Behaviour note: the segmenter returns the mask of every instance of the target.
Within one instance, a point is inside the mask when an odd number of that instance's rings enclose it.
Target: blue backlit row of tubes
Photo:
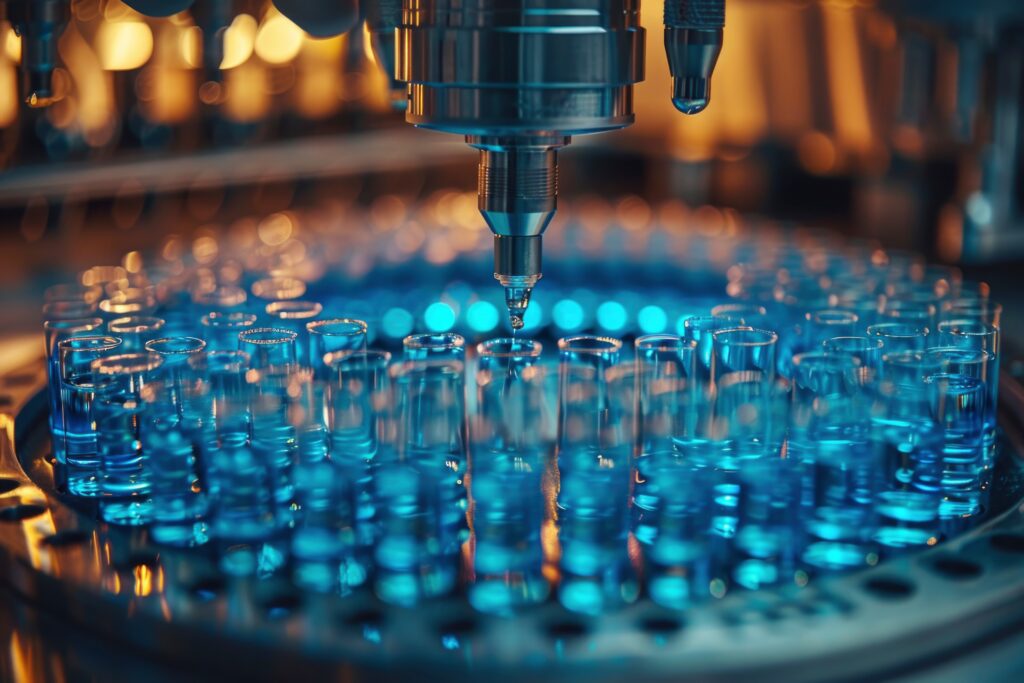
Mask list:
[[[44,308],[54,448],[61,485],[73,496],[95,499],[102,520],[115,525],[148,525],[156,541],[177,546],[212,545],[226,573],[263,576],[288,572],[303,588],[344,594],[368,585],[385,601],[406,605],[465,586],[471,603],[480,610],[507,614],[555,595],[568,609],[593,615],[646,595],[676,610],[737,588],[806,583],[814,575],[866,566],[905,549],[932,545],[974,523],[983,515],[995,453],[1000,312],[986,291],[959,282],[955,292],[926,280],[893,279],[909,295],[898,316],[879,311],[877,287],[862,293],[874,306],[817,295],[820,281],[801,292],[774,270],[770,286],[748,272],[730,285],[736,299],[685,321],[682,332],[636,338],[631,355],[618,338],[584,335],[560,339],[554,363],[528,338],[481,342],[467,359],[465,340],[453,333],[408,336],[399,357],[367,347],[367,325],[353,318],[323,318],[320,305],[301,301],[303,283],[286,277],[258,280],[246,291],[222,286],[185,296],[161,296],[124,282],[51,287]]]

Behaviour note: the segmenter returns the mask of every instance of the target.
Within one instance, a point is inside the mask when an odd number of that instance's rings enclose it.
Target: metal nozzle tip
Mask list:
[[[509,320],[512,329],[517,331],[524,327],[524,320],[532,292],[532,287],[513,286],[505,287],[505,293],[506,305],[508,310]]]
[[[710,99],[710,79],[686,77],[687,78],[674,78],[672,102],[676,109],[684,114],[689,115],[700,113],[708,106]]]

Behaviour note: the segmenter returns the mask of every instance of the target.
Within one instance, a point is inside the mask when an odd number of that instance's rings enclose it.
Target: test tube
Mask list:
[[[708,535],[711,524],[708,490],[712,488],[711,478],[701,468],[703,440],[696,436],[695,406],[702,394],[694,378],[696,342],[673,335],[657,334],[636,339],[636,399],[637,443],[633,495],[633,533],[642,546],[648,590],[654,602],[673,609],[684,609],[704,592],[710,581]]]
[[[857,373],[858,384],[863,387],[870,385],[877,379],[881,367],[884,343],[882,339],[872,337],[856,336],[837,337],[824,341],[822,346],[826,353],[837,355],[850,355],[859,361]]]
[[[257,280],[251,285],[250,290],[262,313],[265,309],[266,305],[271,302],[300,299],[306,292],[307,287],[305,282],[294,277],[277,276]]]
[[[312,367],[309,355],[309,335],[306,324],[317,319],[322,314],[323,306],[317,302],[297,300],[284,300],[268,303],[265,308],[266,315],[271,319],[274,326],[293,330],[299,335],[298,342],[298,363],[308,367]]]
[[[711,317],[729,323],[728,327],[745,326],[762,327],[767,325],[767,309],[763,306],[755,304],[739,303],[729,303],[715,306],[710,310]]]
[[[473,580],[469,588],[469,601],[479,611],[509,615],[526,605],[542,602],[551,590],[542,572],[543,560],[540,533],[544,512],[541,484],[546,450],[544,422],[547,418],[544,368],[538,364],[541,352],[541,344],[525,339],[492,339],[477,345],[479,363],[476,375],[477,405],[470,432],[472,447],[471,472],[472,514],[474,533]]]
[[[975,349],[987,352],[992,366],[987,374],[989,429],[995,430],[995,415],[998,404],[998,388],[1001,338],[1000,329],[993,324],[974,319],[955,319],[941,322],[938,327],[938,340],[940,346],[952,346],[964,349]]]
[[[858,315],[851,311],[839,309],[823,309],[809,312],[805,315],[804,328],[804,343],[801,350],[818,350],[825,341],[835,337],[845,337],[854,336],[859,333],[861,326]]]
[[[869,439],[868,406],[860,358],[832,351],[802,353],[794,358],[794,372],[791,391],[792,401],[787,457],[798,463],[803,472],[802,524],[807,536],[802,558],[806,564],[820,571],[834,571],[865,566],[877,560],[877,551],[873,539],[877,526],[875,519],[875,499],[881,487],[881,463]]]
[[[95,360],[91,366],[96,387],[93,411],[97,434],[97,450],[100,462],[101,480],[100,512],[103,519],[112,524],[139,525],[148,523],[151,519],[152,507],[148,462],[139,442],[139,424],[144,407],[140,393],[164,361],[158,354],[148,352],[116,355]]]
[[[95,497],[99,495],[99,462],[97,454],[97,437],[93,411],[96,384],[91,367],[93,361],[116,352],[121,343],[120,338],[104,336],[80,336],[61,340],[58,345],[61,387],[61,402],[63,433],[63,463],[67,466],[66,486],[69,493],[76,496]]]
[[[221,285],[200,289],[192,293],[192,301],[197,317],[214,312],[226,313],[239,310],[247,302],[247,295],[244,289],[234,285]]]
[[[238,335],[254,327],[258,318],[255,314],[239,311],[213,311],[204,315],[200,320],[200,325],[203,331],[203,335],[210,351],[232,351],[238,348]]]
[[[155,291],[150,287],[139,288],[131,287],[116,291],[99,302],[100,315],[108,321],[128,316],[149,316],[156,310],[157,302]]]
[[[959,298],[943,301],[940,314],[941,320],[974,319],[1000,328],[1003,305],[988,299],[965,299]]]
[[[737,585],[753,590],[768,586],[795,582],[803,545],[800,510],[802,477],[801,464],[792,458],[766,457],[756,460],[744,462],[739,472],[739,485],[738,517],[735,544],[737,556],[731,577]]]
[[[238,334],[238,349],[249,355],[252,369],[266,369],[270,368],[295,366],[297,355],[296,341],[298,336],[294,331],[278,328],[261,327],[248,329]]]
[[[711,380],[711,374],[713,362],[713,333],[718,330],[738,327],[728,321],[707,316],[693,316],[684,321],[684,338],[695,343],[694,377],[697,389],[701,394],[701,400],[696,403],[696,422],[699,430],[706,435],[710,430],[714,392],[714,386]]]
[[[884,353],[915,352],[924,351],[929,342],[930,329],[926,326],[917,323],[893,322],[883,322],[870,326],[867,330],[867,336],[881,340],[883,344]]]
[[[959,521],[978,515],[981,509],[981,475],[984,458],[987,390],[984,381],[975,375],[952,372],[942,372],[928,376],[925,380],[929,393],[933,417],[943,431],[941,498],[939,513],[941,519]]]
[[[400,419],[398,440],[399,458],[439,477],[442,503],[441,518],[444,531],[444,552],[457,552],[458,546],[468,535],[465,525],[466,494],[464,483],[466,461],[464,376],[464,366],[460,361],[429,360],[408,362],[394,366],[393,376],[398,394]]]
[[[461,362],[465,360],[465,340],[462,336],[455,333],[430,333],[410,335],[403,339],[403,358],[408,361],[437,360],[455,360]]]
[[[305,323],[309,338],[309,356],[316,378],[322,380],[330,379],[331,369],[324,361],[327,354],[342,354],[346,352],[366,351],[367,325],[364,321],[352,318],[334,318]]]
[[[44,348],[47,372],[49,405],[49,423],[55,457],[59,463],[64,463],[64,429],[61,399],[61,374],[58,347],[59,342],[65,339],[77,336],[94,335],[102,325],[102,319],[97,317],[81,318],[44,321]]]
[[[726,470],[738,470],[741,461],[776,454],[775,449],[782,444],[776,441],[781,435],[780,425],[775,424],[774,386],[775,382],[777,333],[771,331],[748,328],[732,328],[715,331],[713,335],[713,354],[711,380],[716,391],[713,412],[712,436],[719,442],[721,450],[718,466]]]
[[[195,379],[196,359],[205,358],[206,341],[195,337],[181,336],[155,339],[146,342],[145,349],[158,354],[164,359],[160,374],[165,383],[161,397],[169,399],[179,418],[184,419],[188,394],[191,384]]]
[[[152,501],[151,532],[155,541],[175,546],[191,546],[200,545],[210,540],[205,519],[207,511],[207,493],[195,453],[201,442],[201,435],[193,425],[187,425],[181,417],[181,386],[174,381],[173,374],[165,373],[163,381],[151,381],[140,390],[140,397],[145,405],[139,427],[139,439],[149,473],[150,496]],[[163,353],[164,367],[176,362],[174,354]]]
[[[875,539],[889,552],[936,543],[939,532],[938,516],[942,474],[942,431],[933,418],[925,378],[942,370],[941,366],[918,351],[888,352],[883,357],[882,378],[878,385],[872,415],[871,436],[877,457],[881,458],[883,474],[883,489],[875,499],[879,526]]]
[[[158,317],[133,315],[117,318],[108,322],[107,329],[109,333],[122,339],[124,352],[129,353],[140,353],[144,351],[146,343],[163,335],[165,320]]]
[[[374,528],[377,508],[375,474],[382,464],[395,461],[396,454],[389,452],[394,446],[393,439],[387,433],[391,401],[388,372],[391,355],[388,351],[371,349],[364,351],[338,352],[325,356],[325,362],[332,370],[332,378],[325,389],[326,421],[332,466],[347,476],[354,485],[357,523],[357,540],[360,548],[368,548],[374,541]]]
[[[559,588],[559,601],[571,611],[595,615],[636,597],[637,583],[627,556],[628,510],[632,429],[628,423],[627,408],[621,402],[625,395],[623,383],[626,376],[619,366],[621,341],[610,337],[576,336],[559,339],[559,421],[557,454],[559,485],[557,501],[559,540],[562,550],[560,564],[562,579]]]

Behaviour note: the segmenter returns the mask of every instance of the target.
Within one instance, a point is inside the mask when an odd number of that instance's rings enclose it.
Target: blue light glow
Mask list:
[[[400,338],[404,337],[412,332],[414,325],[414,318],[412,314],[403,308],[391,308],[386,311],[381,319],[381,327],[384,333],[390,337],[395,338]]]
[[[616,301],[605,301],[597,308],[597,320],[600,326],[609,331],[618,331],[624,328],[628,319],[628,315],[624,306],[620,303]]]
[[[455,325],[456,319],[456,315],[453,309],[447,304],[443,302],[436,302],[427,307],[424,313],[424,322],[427,328],[433,332],[444,332],[450,330]]]
[[[480,300],[474,303],[469,307],[466,313],[466,321],[470,328],[478,332],[489,332],[497,326],[499,321],[499,316],[497,308],[489,302]]]
[[[552,311],[553,318],[555,325],[564,330],[569,331],[573,331],[582,327],[584,320],[584,312],[579,303],[571,299],[562,299],[555,304]]]
[[[649,305],[641,308],[638,313],[637,318],[638,325],[643,333],[648,334],[654,334],[664,332],[668,324],[668,319],[666,313],[661,307],[654,305]]]

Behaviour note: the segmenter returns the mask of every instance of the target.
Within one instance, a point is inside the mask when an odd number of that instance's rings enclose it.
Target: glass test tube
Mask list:
[[[824,341],[822,346],[826,353],[837,355],[850,355],[859,361],[857,373],[858,384],[863,387],[872,384],[877,378],[881,367],[884,343],[881,339],[861,336],[852,336],[848,337],[837,337]]]
[[[928,327],[915,323],[893,322],[883,322],[870,326],[867,330],[867,337],[876,338],[882,341],[885,353],[912,352],[919,352],[924,351],[929,342],[930,331]]]
[[[973,319],[956,319],[942,322],[938,327],[938,340],[940,346],[952,346],[964,349],[976,349],[989,353],[987,360],[991,362],[991,368],[986,371],[988,395],[986,428],[990,435],[989,440],[994,442],[999,389],[1000,351],[1001,342],[999,328],[992,324]]]
[[[769,455],[777,455],[776,449],[781,433],[780,425],[775,424],[775,378],[777,333],[771,331],[747,328],[731,328],[713,332],[713,354],[711,378],[715,391],[711,434],[721,449],[718,465],[723,470],[738,469],[741,461]]]
[[[767,309],[763,306],[755,304],[737,303],[715,305],[710,311],[711,317],[729,323],[728,327],[744,326],[761,327],[766,326],[768,322],[767,315]]]
[[[93,414],[93,404],[96,386],[92,370],[93,361],[116,352],[121,343],[121,339],[105,336],[79,336],[62,340],[58,343],[61,389],[61,404],[63,432],[63,462],[66,466],[66,486],[69,493],[78,496],[97,497],[100,493],[96,427]]]
[[[1002,304],[986,299],[951,299],[942,302],[940,314],[941,320],[974,319],[990,324],[998,328],[1000,327],[1003,308]]]
[[[49,405],[49,422],[55,458],[60,463],[64,463],[64,429],[61,399],[61,374],[58,347],[59,342],[65,339],[77,336],[94,335],[102,325],[102,319],[97,317],[88,317],[59,320],[48,320],[44,322],[44,348],[47,372]]]
[[[701,467],[703,440],[696,436],[696,404],[703,394],[694,377],[696,342],[673,335],[656,334],[636,339],[636,410],[637,438],[633,498],[633,532],[643,548],[648,591],[655,602],[671,609],[683,609],[701,596],[709,583],[709,530],[711,525],[708,489],[712,488],[711,477]]]
[[[334,318],[309,322],[305,326],[309,337],[309,358],[316,378],[322,380],[330,379],[331,369],[323,360],[328,353],[340,354],[347,352],[366,351],[367,325],[364,321],[352,318]]]
[[[140,353],[145,351],[145,345],[148,341],[163,336],[163,330],[165,323],[163,318],[148,316],[125,316],[109,321],[107,325],[107,332],[122,339],[124,352],[129,353]]]
[[[192,303],[197,317],[214,312],[226,313],[239,310],[244,306],[247,300],[247,294],[243,288],[233,285],[222,285],[201,289],[192,293]]]
[[[875,499],[881,487],[881,463],[869,439],[868,405],[860,357],[831,351],[802,353],[795,357],[791,396],[792,404],[787,455],[803,469],[803,498],[801,502],[801,521],[807,537],[802,559],[808,565],[822,571],[833,571],[869,565],[878,558],[873,538],[877,527],[875,520]],[[863,340],[873,346],[867,338],[840,338]]]
[[[139,441],[139,424],[144,407],[140,393],[164,361],[157,353],[134,353],[105,357],[94,361],[91,366],[96,387],[93,410],[97,433],[97,448],[101,473],[101,489],[100,510],[103,520],[114,524],[139,525],[150,522],[152,504],[150,493],[149,467]]]
[[[509,614],[526,605],[543,601],[551,590],[542,573],[543,561],[540,533],[544,512],[541,483],[545,462],[545,421],[547,417],[544,368],[538,365],[542,349],[540,343],[525,339],[498,338],[477,344],[478,364],[476,375],[477,404],[470,431],[472,453],[470,474],[474,536],[473,581],[469,588],[469,600],[474,607],[483,612]]]
[[[195,388],[191,386],[198,378],[195,372],[197,359],[205,359],[206,342],[200,338],[184,336],[154,339],[145,343],[145,350],[159,354],[164,359],[160,374],[165,383],[161,398],[169,399],[179,418],[185,419],[189,391]]]
[[[205,519],[207,509],[207,496],[200,465],[196,457],[197,446],[201,445],[202,437],[197,424],[187,425],[182,416],[182,392],[181,381],[187,381],[180,367],[164,372],[161,380],[149,382],[141,389],[140,396],[145,406],[140,419],[139,437],[148,470],[149,492],[152,502],[152,536],[158,542],[176,546],[200,545],[210,540]],[[162,353],[165,370],[168,365],[177,364],[188,368],[188,362],[175,358],[174,354]]]
[[[925,378],[940,371],[940,365],[916,351],[885,353],[880,381],[877,386],[871,417],[871,436],[876,454],[882,460],[883,488],[875,500],[879,526],[876,539],[886,550],[893,551],[935,543],[939,533],[938,514],[942,472],[942,432],[932,415]]]
[[[462,336],[455,333],[428,333],[424,334],[409,335],[403,339],[403,358],[408,361],[435,360],[447,360],[465,361],[465,340]]]
[[[305,282],[296,278],[279,276],[265,278],[257,280],[251,285],[250,290],[259,307],[262,314],[266,306],[270,302],[299,299],[306,293],[307,287]]]
[[[204,315],[200,320],[200,325],[203,331],[203,336],[210,351],[232,351],[238,349],[238,338],[239,334],[255,327],[257,316],[251,313],[236,311],[213,311]]]
[[[955,520],[959,523],[980,513],[982,501],[982,482],[981,475],[984,465],[987,388],[984,381],[975,375],[952,372],[941,372],[925,378],[933,416],[943,433],[941,492],[942,499],[939,505],[939,516],[945,520]]]
[[[860,329],[860,322],[858,316],[852,311],[837,309],[825,309],[808,312],[805,316],[804,327],[804,343],[801,350],[817,351],[826,340],[836,337],[847,337],[857,335]]]
[[[149,316],[156,310],[157,302],[155,293],[151,287],[139,288],[132,287],[119,290],[99,302],[99,315],[108,321],[128,316]]]
[[[265,308],[265,313],[273,322],[273,326],[293,330],[298,334],[298,361],[301,365],[312,367],[309,355],[309,335],[306,324],[315,320],[322,314],[323,306],[317,302],[297,300],[285,300],[268,303]]]
[[[619,365],[621,341],[610,337],[577,336],[559,339],[559,421],[557,455],[559,482],[557,501],[562,580],[559,589],[559,600],[569,611],[596,614],[635,597],[637,585],[627,554],[629,480],[631,472],[632,425],[628,423],[628,406],[623,405],[626,375]]]

